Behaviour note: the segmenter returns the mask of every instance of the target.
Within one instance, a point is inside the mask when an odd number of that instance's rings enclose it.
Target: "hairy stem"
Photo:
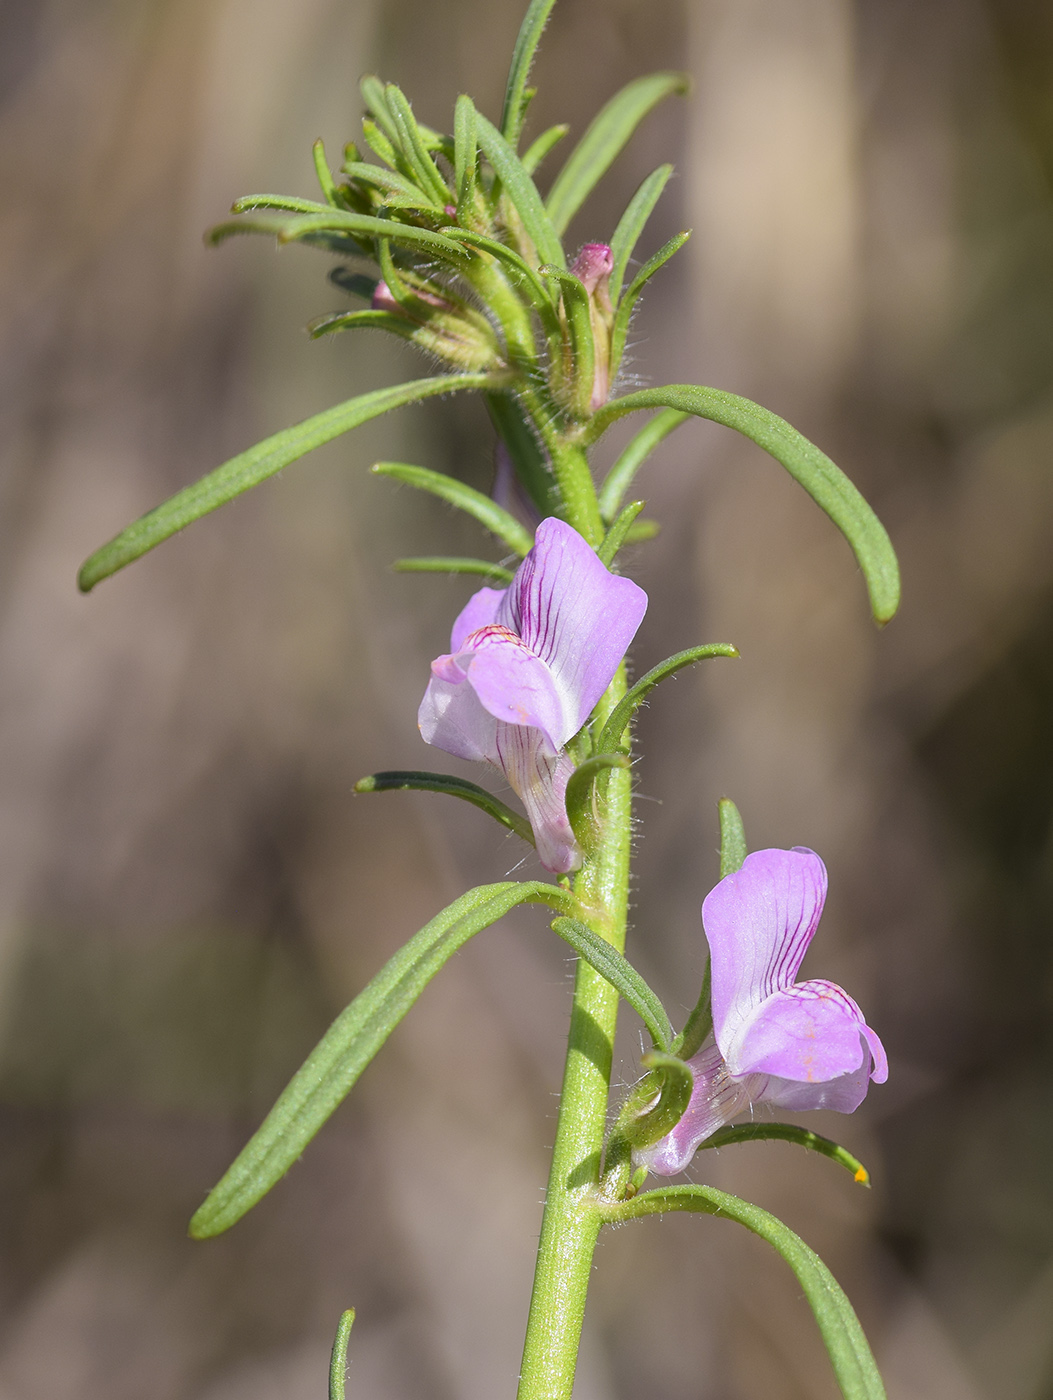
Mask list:
[[[570,1400],[593,1254],[601,1222],[595,1202],[600,1170],[619,995],[583,960],[578,964],[565,1070],[518,1392],[519,1400]],[[625,769],[612,769],[607,778],[606,809],[603,836],[593,858],[587,861],[574,884],[584,921],[621,952],[624,948],[628,889],[631,801],[631,774]],[[598,708],[601,725],[625,692],[625,671],[622,665]]]

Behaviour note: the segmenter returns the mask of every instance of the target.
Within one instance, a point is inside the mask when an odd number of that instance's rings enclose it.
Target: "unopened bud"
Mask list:
[[[610,245],[598,243],[586,243],[581,248],[570,270],[580,280],[589,296],[591,324],[595,350],[594,375],[590,407],[594,412],[608,400],[610,389],[610,338],[613,321],[613,310],[609,293],[609,280],[613,267],[613,254]]]

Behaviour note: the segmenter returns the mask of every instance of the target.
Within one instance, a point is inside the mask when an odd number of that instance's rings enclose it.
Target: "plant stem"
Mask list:
[[[593,1254],[601,1222],[594,1198],[600,1171],[619,994],[583,960],[577,968],[567,1056],[520,1377],[518,1400],[570,1400]],[[605,831],[594,858],[586,862],[574,885],[584,921],[621,952],[624,948],[628,890],[631,801],[631,774],[626,770],[612,768],[607,779]],[[626,690],[624,664],[599,705],[599,723],[603,723]]]

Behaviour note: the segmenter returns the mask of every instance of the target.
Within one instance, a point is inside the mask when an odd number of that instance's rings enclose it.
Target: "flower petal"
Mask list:
[[[775,992],[791,986],[819,921],[828,887],[825,867],[818,856],[802,847],[790,851],[771,849],[749,854],[740,870],[724,878],[708,895],[702,907],[702,919],[712,956],[712,1007],[716,1040],[734,1073],[744,1072],[735,1045],[755,1010]]]
[[[484,587],[473,595],[454,623],[451,635],[451,652],[455,653],[461,650],[467,638],[472,632],[496,622],[498,612],[508,590]]]
[[[499,723],[496,730],[497,761],[522,802],[534,833],[537,851],[542,864],[553,873],[562,874],[579,868],[582,857],[567,816],[565,795],[568,781],[574,769],[574,762],[567,753],[552,754],[547,752],[540,732],[535,728]]]
[[[696,1080],[688,1106],[674,1129],[657,1143],[633,1152],[633,1161],[659,1175],[675,1175],[689,1164],[701,1142],[748,1107],[758,1096],[764,1081],[755,1076],[732,1080],[718,1048],[711,1042],[687,1062]]]
[[[828,1110],[846,1113],[854,1112],[866,1096],[870,1081],[869,1056],[865,1055],[860,1067],[841,1076],[822,1083],[810,1083],[780,1078],[776,1076],[769,1077],[757,1101],[796,1111]]]
[[[559,750],[567,723],[563,698],[547,665],[533,653],[521,639],[505,627],[494,624],[470,633],[455,656],[437,659],[433,664],[433,674],[447,675],[451,666],[460,670],[486,710],[498,720],[516,726],[526,726],[539,730],[553,756]]]
[[[497,721],[483,707],[474,691],[464,678],[449,680],[436,675],[434,671],[418,711],[418,726],[424,741],[457,757],[472,761],[488,761],[498,765],[496,737]],[[453,660],[442,656],[434,665]]]
[[[869,1078],[871,1054],[863,1014],[852,998],[837,985],[825,980],[812,980],[775,992],[756,1011],[736,1038],[728,1062],[731,1073],[763,1073],[811,1085],[823,1084],[864,1068]]]
[[[561,746],[580,728],[613,677],[642,620],[647,604],[646,594],[631,580],[611,574],[581,535],[565,523],[551,516],[538,527],[533,548],[520,566],[498,610],[497,621],[510,628],[549,666],[564,700],[567,727],[558,741]]]

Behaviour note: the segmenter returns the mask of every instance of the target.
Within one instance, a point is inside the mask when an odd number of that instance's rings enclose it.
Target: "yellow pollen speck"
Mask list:
[[[869,1184],[869,1173],[864,1167],[860,1166],[856,1171],[854,1175],[855,1182],[861,1184]]]

